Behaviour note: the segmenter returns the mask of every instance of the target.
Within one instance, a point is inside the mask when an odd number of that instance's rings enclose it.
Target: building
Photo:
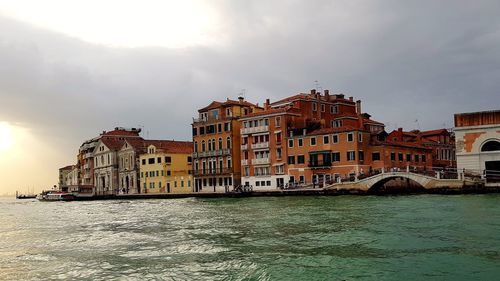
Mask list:
[[[214,101],[207,106],[199,110],[198,118],[193,119],[192,127],[194,148],[193,157],[195,189],[196,192],[221,192],[230,189],[241,184],[241,161],[240,138],[240,125],[238,119],[263,109],[246,101],[241,96],[237,101],[228,99],[224,102]]]
[[[447,129],[441,129],[425,131],[414,130],[409,132],[404,131],[400,128],[390,133],[387,138],[391,141],[414,143],[432,149],[432,160],[434,168],[439,168],[456,169],[455,148],[455,141],[454,134],[449,132]]]
[[[67,180],[67,176],[72,170],[74,165],[69,165],[59,169],[59,176],[58,187],[59,191],[67,192],[68,191]]]
[[[140,155],[146,152],[146,142],[142,139],[126,139],[117,154],[118,160],[118,175],[119,193],[126,194],[134,194],[141,193],[141,188],[139,175],[140,169],[140,164],[139,159]]]
[[[262,111],[250,114],[239,119],[241,126],[242,184],[251,186],[256,190],[273,189],[291,184],[306,184],[330,182],[342,178],[354,178],[378,171],[394,169],[426,169],[432,166],[432,149],[418,143],[404,140],[388,140],[383,123],[372,120],[370,115],[361,111],[361,100],[356,101],[351,97],[347,98],[342,94],[331,95],[327,89],[322,93],[312,90],[309,94],[302,93],[271,103],[267,100]]]
[[[143,193],[186,193],[193,192],[192,162],[193,142],[161,140],[148,140],[144,142],[146,148],[146,152],[140,155],[139,159],[140,165],[140,184]]]
[[[79,149],[79,152],[77,157],[78,161],[79,175],[79,192],[84,192],[88,193],[91,192],[95,194],[104,194],[103,191],[102,180],[100,186],[97,178],[101,180],[106,179],[108,175],[103,170],[103,163],[98,169],[101,174],[97,175],[95,173],[97,160],[95,158],[95,154],[101,156],[104,151],[98,151],[97,147],[102,145],[99,140],[105,139],[109,142],[114,142],[114,145],[121,146],[118,148],[114,147],[115,151],[111,154],[116,157],[117,149],[120,149],[125,140],[142,140],[139,134],[142,130],[134,128],[129,129],[121,127],[117,127],[111,131],[104,131],[98,136],[83,142]],[[115,186],[115,191],[109,191],[105,194],[113,194],[119,190],[119,186]],[[98,184],[100,189],[97,189]]]
[[[466,173],[472,173],[485,175],[488,180],[496,180],[500,179],[500,109],[494,111],[490,111],[454,114],[455,127],[454,129],[456,141],[456,155],[457,167],[459,171],[466,170]]]

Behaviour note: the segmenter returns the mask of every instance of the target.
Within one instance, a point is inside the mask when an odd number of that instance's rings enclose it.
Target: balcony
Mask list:
[[[87,170],[88,169],[90,169],[90,165],[88,163],[84,165],[83,164],[83,168]]]
[[[270,164],[270,159],[268,158],[255,158],[257,159],[252,159],[252,165],[259,165]]]
[[[320,160],[316,161],[309,161],[308,166],[308,167],[315,168],[327,168],[332,166],[332,162],[331,161],[327,161]]]
[[[269,126],[257,126],[259,127],[254,127],[244,128],[240,129],[240,132],[242,135],[249,134],[264,132],[268,132],[269,130]]]
[[[248,144],[244,144],[242,145],[241,146],[241,150],[248,150]]]
[[[246,166],[250,164],[248,164],[248,159],[243,159],[242,161],[241,159],[241,164],[242,166]]]
[[[200,152],[196,152],[192,154],[194,159],[195,158],[211,157],[218,156],[229,155],[231,154],[231,150],[229,149],[222,149],[218,150],[208,151]]]
[[[198,152],[193,152],[192,154],[192,158],[198,158]]]
[[[217,168],[215,169],[198,170],[194,170],[194,173],[193,171],[194,176],[206,176],[223,175],[232,174],[233,172],[232,168]]]
[[[251,145],[252,149],[260,149],[269,148],[269,142],[259,142],[261,143],[256,143]]]

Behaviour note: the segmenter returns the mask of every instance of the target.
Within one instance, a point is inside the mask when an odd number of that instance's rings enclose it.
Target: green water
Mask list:
[[[80,202],[39,202],[31,200],[0,199],[0,280],[303,280],[500,280],[500,195],[465,195],[461,196],[419,195],[415,196],[352,196],[224,199],[198,199]]]

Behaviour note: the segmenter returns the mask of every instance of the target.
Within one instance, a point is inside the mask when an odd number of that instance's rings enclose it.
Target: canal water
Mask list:
[[[0,280],[291,280],[500,280],[500,195],[417,195],[413,196],[367,196],[193,199],[125,201],[61,202],[39,202],[31,200],[0,199]]]

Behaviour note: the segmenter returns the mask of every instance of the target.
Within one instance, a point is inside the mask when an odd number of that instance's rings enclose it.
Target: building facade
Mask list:
[[[193,120],[192,126],[194,151],[193,154],[194,187],[196,192],[223,192],[231,189],[241,184],[240,125],[238,119],[252,113],[263,109],[240,98],[238,101],[230,100],[223,102],[214,101],[208,106],[198,110],[199,116]]]
[[[117,152],[118,162],[119,194],[134,194],[141,193],[141,188],[139,174],[140,170],[139,159],[140,155],[146,152],[145,141],[141,139],[126,139],[124,143],[118,153]]]
[[[455,114],[454,119],[455,123],[456,153],[457,167],[459,171],[465,170],[469,173],[480,174],[486,176],[487,180],[500,180],[500,110],[491,111]]]
[[[143,193],[186,193],[193,192],[192,160],[193,146],[193,142],[175,141],[149,141],[145,141],[146,147],[146,152],[140,155],[139,159],[140,165],[140,185]]]

